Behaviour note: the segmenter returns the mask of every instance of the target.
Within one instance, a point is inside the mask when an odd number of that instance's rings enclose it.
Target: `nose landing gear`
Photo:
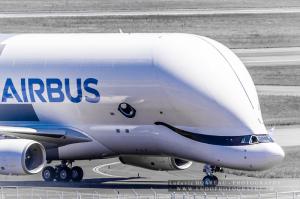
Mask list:
[[[220,167],[215,166],[207,164],[205,165],[204,166],[203,172],[207,173],[206,174],[206,175],[202,180],[203,186],[206,187],[214,187],[218,185],[218,178],[214,175],[212,174],[218,172],[223,172],[223,169]]]
[[[55,180],[59,182],[68,182],[71,180],[74,182],[80,182],[83,178],[83,172],[82,168],[77,166],[73,167],[72,166],[72,162],[70,161],[62,161],[62,163],[61,164],[54,167],[48,166],[43,169],[42,174],[43,179],[48,182],[51,181]]]

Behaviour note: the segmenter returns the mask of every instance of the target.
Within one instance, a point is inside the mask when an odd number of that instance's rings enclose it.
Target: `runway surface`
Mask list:
[[[22,177],[8,176],[0,178],[0,186],[18,186],[30,188],[31,187],[41,187],[48,190],[91,192],[99,192],[107,194],[115,194],[116,191],[121,194],[137,192],[140,194],[152,193],[154,189],[158,193],[169,193],[168,187],[169,189],[168,183],[170,180],[179,182],[186,181],[200,181],[204,176],[202,171],[203,165],[199,163],[194,163],[189,169],[182,171],[172,171],[168,172],[162,171],[152,171],[132,166],[124,165],[116,159],[109,159],[111,160],[91,161],[80,161],[75,164],[84,167],[85,175],[85,179],[80,183],[75,183],[71,182],[67,183],[59,182],[43,182],[40,175]],[[237,190],[245,195],[257,193],[268,193],[292,191],[300,190],[300,181],[296,179],[270,179],[254,178],[242,176],[238,176],[221,173],[217,173],[220,183],[220,187],[217,189],[206,190],[200,186],[198,192],[206,192],[209,194],[223,193],[230,194],[236,194]],[[100,168],[95,173],[95,168]]]
[[[43,190],[52,190],[74,193],[78,192],[85,193],[98,193],[111,195],[116,193],[123,194],[148,194],[159,193],[166,194],[171,193],[168,184],[170,180],[178,182],[187,181],[199,181],[204,177],[204,173],[202,172],[203,164],[199,163],[194,163],[189,169],[182,171],[154,171],[126,165],[122,164],[116,157],[112,159],[85,161],[78,161],[74,163],[84,168],[85,178],[82,183],[42,182],[40,174],[29,176],[0,176],[0,186],[21,186],[25,190],[34,187]],[[255,178],[222,173],[217,173],[221,185],[215,189],[205,189],[201,187],[196,190],[197,194],[204,193],[210,195],[222,193],[228,195],[240,193],[244,195],[249,195],[261,193],[289,192],[300,190],[300,181],[297,179],[277,179]],[[280,127],[275,129],[273,137],[279,144],[285,147],[290,146],[300,146],[300,126],[290,126],[288,127]]]
[[[278,126],[280,127],[275,127],[274,134],[273,136],[276,141],[277,142],[282,146],[286,147],[289,146],[300,146],[300,126]]]
[[[282,67],[277,71],[282,73],[284,69],[290,68],[291,66],[300,68],[300,47],[292,47],[290,48],[274,48],[252,49],[232,49],[239,57],[247,67],[266,67],[274,68],[278,66]],[[256,85],[256,88],[259,95],[263,95],[286,96],[291,96],[300,97],[300,86],[292,86],[270,85]],[[293,74],[298,77],[300,74]],[[263,69],[268,70],[267,68]]]
[[[192,33],[200,35],[204,35],[219,41],[230,47],[239,48],[269,47],[292,46],[300,46],[300,27],[293,24],[298,24],[299,12],[300,7],[264,8],[246,8],[242,6],[238,9],[223,8],[217,9],[214,8],[205,10],[201,9],[188,9],[182,10],[169,8],[165,5],[164,9],[149,8],[121,11],[109,9],[98,11],[92,11],[93,7],[89,11],[73,12],[52,10],[52,12],[43,12],[38,9],[33,12],[0,12],[0,26],[3,33],[34,33],[38,32],[43,33],[56,33],[60,32],[79,33],[96,32],[100,33],[118,32],[121,28],[125,33],[138,32],[177,32]],[[191,6],[183,8],[195,8]],[[204,8],[201,5],[196,8]]]
[[[270,67],[286,65],[284,66],[291,66],[295,65],[300,67],[300,47],[290,47],[288,48],[269,48],[247,49],[232,49],[239,57],[243,62],[246,66],[251,67],[258,66],[256,67],[263,66],[270,66]]]
[[[256,87],[257,91],[259,95],[267,95],[284,96],[291,96],[300,97],[300,86],[277,86],[263,85],[259,85],[257,86]]]
[[[122,17],[135,16],[180,16],[209,15],[226,15],[257,14],[283,14],[300,13],[300,8],[265,8],[261,9],[257,8],[250,9],[182,9],[167,10],[151,11],[123,11],[101,12],[90,11],[80,12],[42,12],[20,13],[21,12],[15,13],[1,13],[0,18],[35,18],[56,17],[117,17],[124,16]]]

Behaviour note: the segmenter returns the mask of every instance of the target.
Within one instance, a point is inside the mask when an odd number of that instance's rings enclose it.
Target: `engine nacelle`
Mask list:
[[[0,141],[0,174],[13,175],[36,174],[42,170],[46,163],[46,153],[43,145],[37,142],[32,140],[22,139],[4,139]]]
[[[185,160],[177,158],[169,157],[148,156],[147,156],[127,155],[123,156],[118,157],[122,163],[134,166],[136,166],[153,170],[159,170],[163,171],[172,170],[183,170],[189,168],[192,164],[192,162],[190,161]]]

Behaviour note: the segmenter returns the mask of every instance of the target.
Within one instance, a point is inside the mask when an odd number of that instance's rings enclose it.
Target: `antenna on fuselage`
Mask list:
[[[269,130],[269,134],[271,138],[273,138],[273,134],[275,130],[275,126],[274,126]]]

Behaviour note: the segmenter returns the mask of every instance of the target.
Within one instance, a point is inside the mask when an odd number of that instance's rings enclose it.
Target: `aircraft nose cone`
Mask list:
[[[271,156],[273,160],[274,164],[279,163],[284,159],[285,155],[284,151],[283,150],[278,144],[274,143],[274,146],[272,148],[270,152],[271,154]]]
[[[284,159],[285,155],[285,154],[282,148],[276,143],[272,143],[266,147],[266,152],[265,161],[266,165],[264,165],[268,168],[272,167],[278,164]]]
[[[255,150],[249,153],[249,160],[251,160],[251,169],[256,170],[265,170],[270,168],[278,164],[284,159],[285,155],[285,154],[282,148],[276,143],[268,143],[266,144],[261,144],[261,148],[258,150],[257,151]]]

